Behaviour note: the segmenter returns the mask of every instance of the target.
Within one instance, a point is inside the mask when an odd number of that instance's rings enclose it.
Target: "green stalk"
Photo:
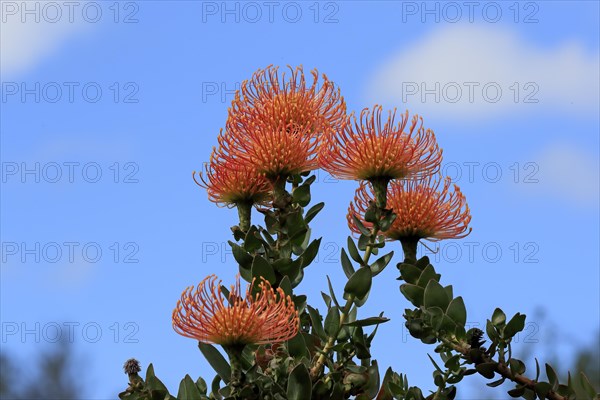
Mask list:
[[[400,239],[405,258],[404,263],[412,264],[416,264],[417,258],[417,248],[419,240],[418,238],[403,238]]]
[[[335,342],[347,318],[355,299],[354,295],[350,295],[345,304],[340,315],[340,323],[334,334],[329,336],[327,342],[315,364],[310,370],[310,374],[313,379],[317,377],[320,374],[324,364],[331,350],[335,344]],[[371,234],[371,241],[367,245],[363,259],[363,264],[368,267],[368,262],[372,252],[373,245],[379,231],[379,227],[374,227]]]
[[[373,187],[376,202],[377,206],[381,209],[385,209],[387,204],[387,188],[390,178],[380,177],[378,178],[374,178],[369,180]]]
[[[251,215],[252,203],[248,202],[240,202],[236,204],[238,212],[239,222],[239,226],[242,232],[246,233],[249,229],[251,224]]]
[[[244,381],[244,377],[242,365],[242,353],[245,346],[233,345],[223,346],[225,350],[229,357],[230,365],[231,369],[230,384],[232,389],[231,396],[236,397],[238,392],[241,388]]]

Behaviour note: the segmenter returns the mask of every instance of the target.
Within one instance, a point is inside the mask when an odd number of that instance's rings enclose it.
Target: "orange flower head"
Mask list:
[[[270,183],[265,176],[257,171],[252,166],[237,162],[235,157],[224,153],[222,148],[217,149],[213,149],[209,162],[205,167],[205,178],[201,172],[199,175],[200,181],[196,180],[194,171],[193,177],[196,183],[207,190],[209,200],[219,205],[223,205],[230,206],[242,203],[251,204],[266,204],[270,198],[272,188]]]
[[[285,73],[279,75],[278,68],[269,66],[254,73],[251,80],[243,82],[240,89],[236,94],[228,113],[227,128],[228,134],[226,139],[230,147],[239,149],[246,156],[244,160],[269,176],[292,174],[312,170],[318,167],[317,158],[318,143],[321,135],[328,135],[339,130],[345,121],[346,105],[340,92],[324,74],[320,83],[317,70],[312,71],[313,81],[311,85],[307,85],[302,67],[290,68],[291,74],[288,80]]]
[[[465,198],[457,185],[453,185],[454,190],[450,191],[451,185],[451,178],[446,178],[441,186],[441,179],[430,177],[424,179],[414,180],[391,181],[388,187],[387,200],[388,207],[396,214],[396,218],[389,229],[384,234],[389,240],[416,239],[427,239],[431,241],[438,241],[443,239],[462,238],[468,235],[472,229],[468,228],[471,218],[470,211]],[[356,191],[354,202],[350,204],[347,218],[350,229],[356,234],[360,233],[353,220],[352,215],[360,219],[368,229],[373,225],[363,220],[364,215],[373,197],[369,184],[362,183]]]
[[[371,110],[366,108],[362,110],[359,120],[352,114],[353,123],[349,121],[338,134],[328,136],[322,143],[319,152],[319,160],[320,166],[334,176],[341,179],[378,180],[384,180],[425,177],[434,174],[439,168],[442,156],[442,151],[438,146],[433,131],[429,129],[425,130],[422,118],[417,115],[414,116],[408,131],[404,131],[408,121],[408,111],[403,114],[396,125],[396,110],[389,112],[387,120],[382,122],[382,106],[376,106]]]
[[[316,155],[318,144],[316,137],[309,132],[307,128],[291,124],[278,126],[269,126],[258,121],[250,134],[230,128],[227,132],[218,138],[221,147],[229,149],[237,155],[237,162],[246,166],[258,172],[271,180],[281,176],[286,176],[312,170],[317,167]]]
[[[203,280],[194,290],[193,286],[186,289],[173,312],[172,318],[174,330],[183,336],[195,339],[201,342],[230,346],[241,346],[249,344],[262,344],[282,342],[290,339],[297,334],[299,327],[299,317],[291,297],[286,295],[281,288],[274,290],[267,281],[263,280],[260,284],[258,293],[252,296],[251,291],[254,281],[248,287],[244,298],[241,297],[240,281],[238,276],[235,285],[231,286],[229,296],[225,297],[220,281],[216,282],[216,276],[212,275]]]

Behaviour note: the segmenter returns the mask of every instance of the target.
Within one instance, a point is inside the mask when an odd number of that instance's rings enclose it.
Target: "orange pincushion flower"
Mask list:
[[[216,282],[216,276],[212,275],[203,280],[194,290],[193,286],[186,289],[173,312],[172,318],[174,330],[183,336],[195,339],[201,342],[232,346],[273,343],[289,340],[297,334],[299,327],[299,320],[298,313],[290,296],[285,295],[281,288],[274,290],[268,282],[263,280],[259,286],[260,291],[252,297],[251,290],[254,281],[248,287],[244,298],[240,297],[241,293],[239,275],[235,286],[231,285],[229,297],[226,299],[221,288],[221,281]]]
[[[200,183],[195,177],[195,171],[193,176],[196,183],[207,190],[208,194],[209,200],[220,205],[233,205],[241,203],[252,204],[262,204],[267,202],[270,197],[271,189],[271,184],[265,177],[250,166],[236,162],[235,158],[224,154],[221,148],[213,150],[210,158],[210,162],[205,167],[206,178],[200,173]]]
[[[317,168],[317,149],[321,134],[328,135],[340,129],[346,118],[346,106],[340,92],[326,76],[322,75],[323,79],[320,83],[317,70],[312,71],[313,81],[311,86],[307,85],[302,67],[290,68],[291,76],[287,80],[285,73],[278,75],[278,68],[270,66],[254,73],[250,81],[244,81],[229,110],[227,124],[227,133],[222,139],[230,148],[240,150],[241,154],[245,155],[244,160],[269,176],[299,173]]]
[[[427,239],[433,241],[438,241],[444,239],[461,238],[466,236],[472,231],[468,226],[471,219],[470,211],[465,198],[457,185],[453,185],[454,191],[450,192],[451,182],[450,178],[446,178],[440,189],[441,180],[433,177],[418,180],[391,181],[388,188],[387,197],[387,204],[397,216],[389,229],[383,234],[390,240],[415,239]],[[353,220],[352,215],[356,216],[363,222],[365,226],[370,228],[372,224],[363,221],[363,217],[368,206],[373,199],[372,193],[368,188],[368,184],[362,183],[356,191],[354,202],[350,204],[347,218],[350,229],[355,233],[360,233]]]
[[[438,146],[433,131],[423,128],[423,119],[415,114],[408,132],[404,132],[408,121],[408,111],[401,116],[401,120],[395,125],[396,110],[389,112],[387,120],[382,124],[382,106],[375,106],[371,111],[367,108],[362,110],[359,122],[353,115],[353,123],[344,124],[344,129],[334,135],[330,135],[322,142],[319,156],[320,166],[337,178],[344,179],[374,180],[381,179],[387,180],[430,176],[438,170],[441,161],[442,151]]]
[[[317,168],[316,154],[318,145],[315,135],[310,133],[308,129],[293,124],[277,126],[271,126],[258,120],[250,131],[238,131],[229,128],[226,134],[220,135],[218,139],[221,147],[235,154],[237,158],[236,162],[255,170],[270,179],[280,176],[286,176],[299,173]]]

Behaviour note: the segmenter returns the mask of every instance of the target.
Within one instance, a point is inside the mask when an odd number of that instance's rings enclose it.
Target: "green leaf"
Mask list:
[[[354,214],[352,214],[352,219],[354,223],[354,224],[362,234],[369,238],[371,234],[370,230],[364,226],[363,222]]]
[[[368,400],[373,399],[376,395],[379,389],[380,381],[380,376],[377,361],[373,360],[367,371],[369,377],[368,384],[366,388],[366,392],[364,398]]]
[[[304,184],[292,190],[292,198],[294,202],[298,203],[302,207],[306,207],[310,202],[311,198],[310,189],[310,185]]]
[[[401,293],[416,307],[420,307],[423,303],[424,295],[424,288],[411,284],[401,284],[400,289]]]
[[[243,248],[249,252],[253,252],[259,249],[263,246],[263,241],[256,227],[252,226],[248,231],[244,240]]]
[[[401,263],[397,265],[401,274],[401,278],[406,282],[410,284],[417,284],[417,283],[422,271],[417,267],[411,264]]]
[[[510,358],[509,363],[510,369],[513,375],[521,375],[526,371],[526,367],[524,363],[520,360],[515,358]]]
[[[307,305],[307,309],[311,320],[312,328],[313,326],[313,331],[316,335],[322,339],[326,338],[326,334],[323,328],[322,324],[322,320],[317,310],[313,308],[309,305]]]
[[[524,394],[525,390],[525,388],[520,386],[516,388],[508,391],[508,393],[511,397],[516,398],[520,397]]]
[[[303,357],[307,357],[309,356],[306,344],[303,336],[300,331],[297,335],[287,341],[287,345],[290,356],[297,358]]]
[[[339,311],[338,307],[331,307],[328,311],[325,321],[324,325],[325,331],[327,335],[331,336],[335,335],[340,325],[340,318]]]
[[[372,276],[376,276],[377,275],[384,270],[391,260],[394,254],[394,252],[393,251],[376,260],[375,262],[370,265],[371,273],[372,271]]]
[[[307,224],[322,210],[325,204],[324,202],[320,202],[309,209],[306,213],[304,219]]]
[[[205,395],[207,392],[207,385],[205,381],[202,377],[199,377],[195,383],[201,393]]]
[[[293,295],[292,298],[296,308],[298,309],[299,314],[303,314],[302,313],[306,305],[307,297],[306,295]]]
[[[555,391],[558,389],[559,381],[558,377],[556,373],[552,367],[548,364],[547,363],[545,364],[546,370],[546,374],[550,383],[552,387],[552,390]]]
[[[370,317],[364,319],[353,321],[354,322],[345,323],[346,326],[359,326],[363,327],[367,326],[376,325],[390,321],[388,320],[390,319],[383,317]]]
[[[379,221],[379,225],[382,232],[384,232],[388,230],[396,219],[397,215],[394,213],[390,213]]]
[[[288,276],[284,276],[284,278],[280,281],[279,286],[283,291],[285,295],[292,295],[292,288],[290,280]]]
[[[342,248],[341,253],[341,262],[343,270],[346,275],[348,279],[354,274],[355,270],[344,248]]]
[[[245,250],[240,246],[229,240],[228,242],[232,249],[232,253],[237,263],[241,266],[247,269],[250,269],[253,259],[253,257]]]
[[[367,301],[369,296],[370,290],[361,298],[355,298],[354,301],[354,305],[357,307],[362,307]]]
[[[589,381],[586,375],[582,372],[580,372],[580,380],[581,386],[589,396],[591,400],[592,399],[597,399],[597,395],[596,391]]]
[[[365,336],[362,327],[358,326],[354,330],[351,341],[354,346],[356,353],[357,358],[362,360],[372,358],[367,344],[365,341]]]
[[[349,279],[344,288],[344,299],[348,300],[352,294],[356,299],[362,299],[369,291],[371,287],[372,279],[372,274],[370,268],[359,268]]]
[[[536,393],[539,397],[541,399],[545,399],[547,395],[552,388],[552,386],[547,382],[537,382],[534,387],[534,389]]]
[[[230,366],[223,356],[213,345],[200,342],[198,345],[200,350],[213,369],[216,371],[219,376],[225,383],[229,383],[231,372]]]
[[[493,379],[495,373],[496,363],[492,362],[485,362],[487,363],[483,363],[476,365],[476,370],[483,376],[488,379]]]
[[[444,288],[436,281],[432,279],[430,280],[425,289],[424,296],[424,304],[426,308],[431,307],[438,307],[442,309],[442,310],[446,310],[449,304],[450,300]]]
[[[159,392],[157,393],[160,397],[161,392],[164,397],[168,392],[167,387],[155,376],[154,369],[152,364],[150,364],[147,369],[145,383],[146,381],[146,387],[153,392]]]
[[[499,386],[505,382],[506,380],[506,378],[502,377],[502,378],[496,381],[489,383],[485,384],[490,387],[495,387]]]
[[[292,371],[289,376],[286,393],[288,400],[305,400],[311,398],[312,384],[309,373],[306,367],[303,363],[299,363]]]
[[[371,240],[372,239],[368,236],[363,234],[361,234],[358,241],[358,249],[361,251],[366,251],[366,249]]]
[[[517,312],[504,328],[504,338],[507,339],[511,338],[519,332],[523,330],[525,326],[525,322],[526,316]]]
[[[421,271],[417,284],[417,285],[422,287],[426,287],[430,280],[435,280],[433,281],[439,282],[439,280],[441,276],[437,274],[434,268],[431,264],[429,264]]]
[[[213,380],[211,386],[212,395],[211,400],[213,397],[218,400],[222,399],[222,397],[219,392],[220,388],[220,384],[221,378],[218,374]],[[183,400],[185,399],[180,399]]]
[[[336,306],[339,307],[339,302],[338,302],[333,289],[329,276],[327,276],[328,286],[330,293],[331,298]]]
[[[437,372],[438,371],[439,373],[443,373],[442,369],[441,369],[435,361],[430,355],[431,354],[427,354],[428,357],[434,366]]]
[[[312,263],[318,253],[320,245],[322,238],[313,240],[302,254],[301,268],[305,268]]]
[[[154,364],[150,363],[147,368],[146,375],[146,381],[151,377],[155,377],[155,373],[154,370],[153,365]]]
[[[289,276],[290,282],[296,278],[300,271],[300,261],[296,260],[292,260],[291,258],[280,258],[273,263],[271,269],[277,272],[281,275]],[[272,276],[275,277],[275,275]]]
[[[347,242],[349,255],[355,261],[362,265],[363,261],[358,252],[358,250],[352,238],[353,237],[348,236]]]
[[[276,281],[275,273],[271,264],[261,256],[258,255],[254,257],[254,261],[252,264],[252,276],[256,278],[259,283],[260,281],[260,276],[266,280],[271,284],[274,284]]]
[[[506,320],[506,316],[504,312],[499,308],[496,308],[493,313],[491,321],[494,326],[499,327],[503,326],[504,325]]]
[[[461,296],[453,299],[450,303],[445,313],[458,325],[464,327],[466,323],[467,317],[467,313],[465,305],[463,300]]]
[[[180,383],[179,389],[177,397],[180,399],[191,400],[202,400],[202,395],[200,391],[194,382],[189,375],[186,375]]]
[[[490,339],[494,342],[496,342],[499,340],[499,336],[494,326],[490,320],[486,320],[486,333]]]
[[[243,267],[240,265],[238,269],[240,276],[247,282],[252,282],[252,274],[250,269],[247,269]]]
[[[331,307],[331,301],[332,301],[331,297],[323,292],[321,292],[321,294],[325,303],[328,309],[329,308]]]

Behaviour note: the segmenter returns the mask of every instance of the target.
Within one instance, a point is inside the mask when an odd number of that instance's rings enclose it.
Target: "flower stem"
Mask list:
[[[485,362],[494,363],[494,370],[503,377],[528,388],[535,391],[535,386],[537,382],[530,379],[522,375],[512,373],[509,367],[503,362],[497,362],[486,356]],[[463,341],[453,340],[443,337],[439,338],[444,344],[468,358],[470,357],[470,345]],[[547,393],[546,398],[550,400],[566,400],[566,398],[553,391]]]
[[[374,178],[369,180],[373,187],[376,203],[379,208],[385,209],[387,204],[387,187],[390,180],[389,178],[379,177],[381,178]]]
[[[335,342],[342,328],[351,309],[355,299],[354,295],[349,295],[349,296],[342,310],[340,317],[340,322],[334,334],[330,335],[327,342],[315,364],[310,371],[310,376],[314,379],[320,374],[324,364],[331,350],[335,344]],[[365,250],[365,253],[363,257],[363,263],[368,269],[368,262],[372,252],[373,245],[379,231],[378,227],[373,227],[371,235],[371,239]]]
[[[320,373],[327,358],[329,353],[335,344],[336,339],[344,324],[352,306],[354,299],[354,295],[350,295],[348,298],[340,316],[340,320],[339,325],[334,335],[330,335],[327,342],[315,364],[310,370],[310,374],[313,379],[317,377]]]
[[[417,259],[416,254],[417,256],[417,248],[419,240],[418,238],[402,238],[401,243],[403,250],[405,258],[404,263],[412,264],[416,264]]]
[[[241,202],[236,204],[238,212],[239,222],[239,226],[242,232],[246,233],[249,230],[251,222],[251,212],[252,204],[247,202]]]
[[[232,390],[231,395],[235,397],[243,384],[244,378],[241,359],[242,359],[243,346],[231,345],[233,346],[223,346],[229,357],[230,364],[231,370],[230,383]]]

